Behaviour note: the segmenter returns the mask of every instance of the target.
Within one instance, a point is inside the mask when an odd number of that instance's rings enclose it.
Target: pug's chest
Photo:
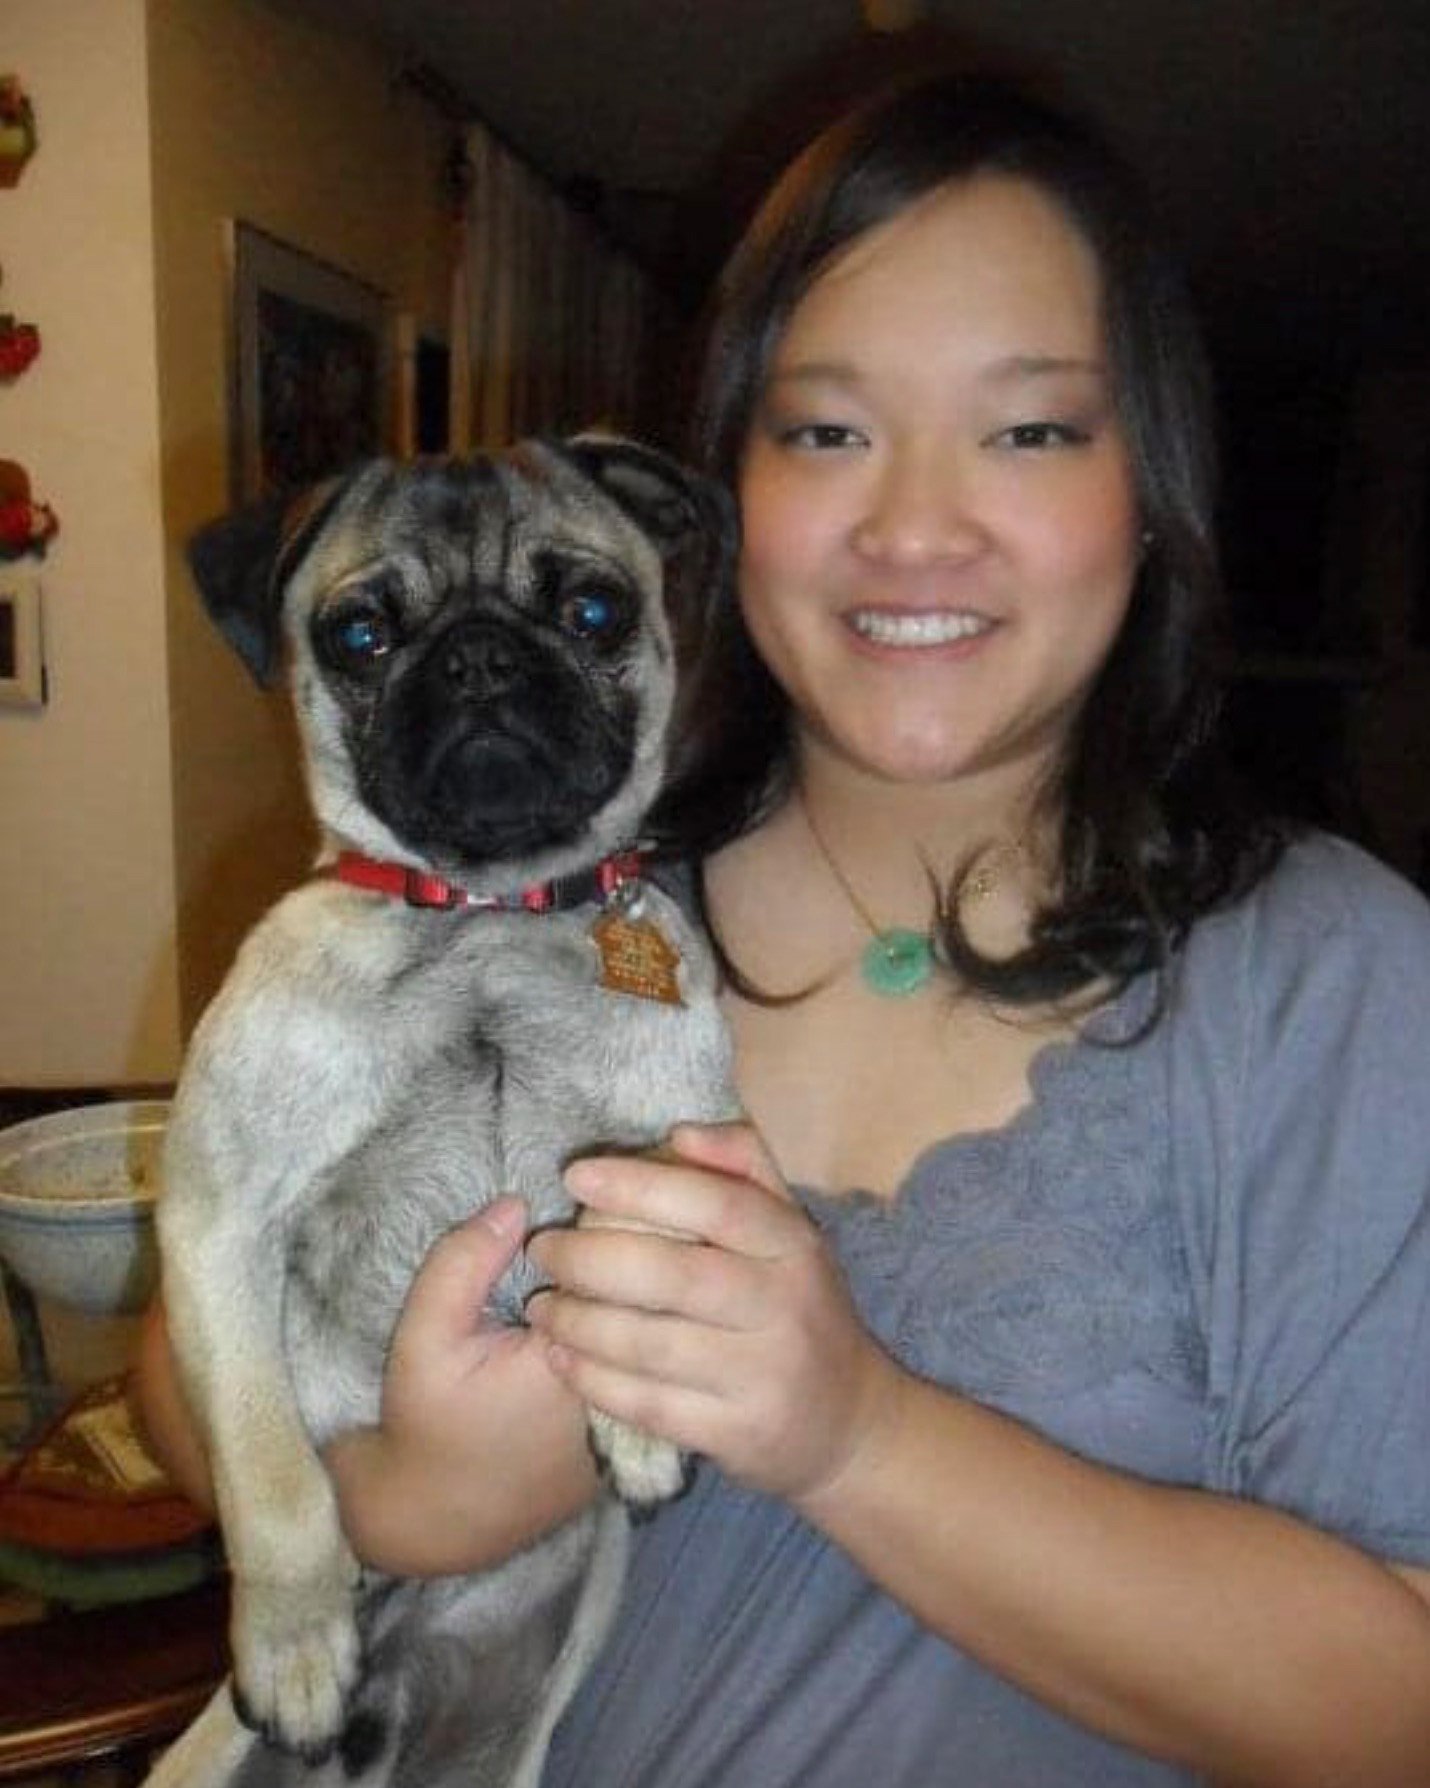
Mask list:
[[[631,975],[613,974],[593,936],[590,914],[483,915],[449,933],[441,952],[409,964],[385,1024],[376,1016],[368,1042],[385,1061],[384,1096],[369,1104],[362,1136],[324,1176],[308,1209],[309,1261],[329,1287],[338,1277],[371,1293],[375,1268],[389,1301],[439,1233],[502,1192],[525,1197],[537,1222],[565,1215],[561,1170],[577,1152],[650,1146],[680,1121],[719,1121],[737,1114],[729,1032],[715,1000],[715,974],[701,943],[667,913],[659,930],[670,946],[669,976],[656,985],[631,985]],[[358,1262],[353,1253],[375,1253],[375,1262]]]
[[[714,970],[698,941],[667,923],[679,961],[673,988],[640,992],[610,986],[582,920],[561,918],[492,920],[455,935],[437,974],[412,966],[403,1003],[422,1009],[425,1049],[413,1050],[359,1142],[323,1176],[297,1222],[289,1258],[288,1353],[300,1361],[305,1414],[316,1431],[327,1431],[338,1410],[357,1420],[411,1278],[439,1235],[503,1193],[523,1197],[536,1225],[564,1220],[573,1208],[561,1180],[564,1166],[582,1152],[652,1146],[678,1121],[719,1122],[737,1115],[729,1034],[714,997]],[[497,1293],[498,1314],[514,1321],[535,1282],[519,1264]]]
[[[555,1152],[562,1162],[585,1148],[648,1146],[680,1121],[720,1121],[736,1113],[729,1033],[715,998],[715,975],[704,945],[670,911],[648,921],[656,946],[645,941],[627,952],[622,938],[602,940],[599,916],[544,923],[536,948],[506,956],[490,979],[472,1040],[478,1053],[497,1064],[502,1152],[515,1189],[532,1194],[522,1164]]]

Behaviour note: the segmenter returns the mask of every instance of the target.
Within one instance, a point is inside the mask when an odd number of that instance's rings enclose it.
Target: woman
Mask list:
[[[672,1437],[706,1458],[694,1492],[641,1532],[630,1593],[605,1657],[560,1730],[545,1780],[591,1788],[893,1784],[1409,1783],[1430,1780],[1430,1121],[1417,1039],[1430,998],[1430,917],[1416,895],[1348,847],[1315,837],[1287,845],[1230,799],[1214,753],[1205,684],[1215,592],[1201,371],[1179,291],[1151,250],[1126,178],[1081,131],[996,87],[948,82],[895,96],[822,139],[778,188],[730,270],[702,414],[706,458],[738,484],[744,524],[739,608],[715,598],[667,835],[692,862],[732,979],[728,1005],[752,1128],[676,1132],[673,1162],[609,1157],[572,1166],[572,1191],[607,1214],[654,1222],[703,1244],[606,1230],[541,1235],[529,1250],[554,1280],[522,1337],[475,1330],[468,1314],[521,1239],[521,1210],[507,1201],[436,1249],[398,1334],[381,1432],[349,1436],[332,1460],[356,1546],[400,1570],[459,1569],[509,1549],[592,1494],[576,1395]],[[491,1459],[519,1419],[525,1440],[508,1486],[472,1500]]]

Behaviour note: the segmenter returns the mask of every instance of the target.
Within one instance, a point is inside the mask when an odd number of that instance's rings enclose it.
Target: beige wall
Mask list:
[[[157,260],[164,501],[169,537],[169,664],[182,1023],[187,1031],[216,985],[242,932],[277,893],[303,871],[312,849],[282,698],[260,695],[198,611],[177,544],[228,502],[225,220],[240,217],[371,283],[426,325],[444,325],[446,244],[437,185],[448,134],[420,101],[393,90],[390,69],[369,52],[251,0],[150,0],[150,69]]]
[[[0,455],[23,460],[64,529],[44,566],[52,698],[43,713],[0,712],[0,1086],[131,1085],[172,1079],[185,1033],[218,981],[241,931],[305,863],[310,847],[281,702],[258,696],[197,611],[178,543],[228,501],[224,219],[241,216],[380,287],[427,326],[444,323],[445,243],[437,180],[447,132],[416,99],[392,92],[388,69],[371,53],[293,22],[259,0],[0,0],[0,70],[18,70],[36,103],[43,146],[16,190],[0,193],[1,306],[41,325],[45,352],[24,379],[0,391]]]
[[[39,571],[44,587],[51,700],[42,712],[0,711],[0,1082],[37,1085],[162,1079],[172,1071],[178,1038],[160,479],[144,0],[5,0],[0,12],[0,69],[19,71],[36,104],[41,146],[16,189],[0,193],[1,302],[42,329],[43,354],[22,380],[0,389],[0,453],[29,467],[37,495],[56,507],[63,531]]]

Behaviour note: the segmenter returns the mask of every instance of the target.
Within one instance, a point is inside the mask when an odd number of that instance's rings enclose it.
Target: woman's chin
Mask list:
[[[1031,793],[1045,780],[1058,753],[1060,741],[1050,736],[1028,739],[998,738],[951,727],[945,715],[938,724],[920,728],[875,726],[810,729],[806,748],[833,769],[836,764],[874,781],[910,788],[979,783],[1004,784],[1009,801]]]

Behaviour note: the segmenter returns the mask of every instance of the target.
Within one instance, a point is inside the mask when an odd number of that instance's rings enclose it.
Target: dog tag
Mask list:
[[[679,953],[656,925],[647,919],[632,917],[616,908],[601,913],[590,930],[600,963],[599,985],[617,992],[672,1005],[683,1005],[678,982]]]

